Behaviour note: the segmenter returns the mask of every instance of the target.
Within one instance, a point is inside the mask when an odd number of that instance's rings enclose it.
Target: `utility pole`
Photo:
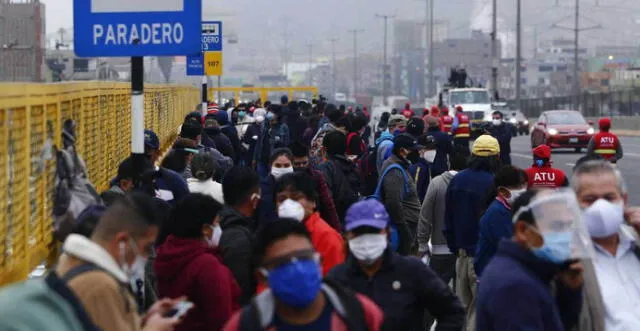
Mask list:
[[[433,48],[434,40],[434,29],[435,25],[434,18],[434,6],[435,0],[426,0],[430,6],[428,10],[429,24],[428,44],[429,52],[429,60],[428,68],[429,72],[428,93],[429,97],[432,97],[436,95],[434,73],[434,69],[435,65],[434,60],[434,46]]]
[[[384,36],[383,67],[383,78],[382,82],[383,88],[382,87],[383,95],[383,103],[386,107],[387,103],[387,100],[389,92],[388,89],[389,85],[387,79],[387,48],[388,26],[388,20],[393,18],[396,16],[386,15],[382,15],[376,14],[376,17],[384,20]]]
[[[516,89],[515,93],[516,99],[516,109],[521,111],[521,66],[522,56],[521,51],[522,47],[521,45],[522,23],[521,4],[521,0],[517,0],[517,8],[516,39],[516,84]]]
[[[574,109],[579,111],[580,101],[580,89],[579,68],[579,40],[580,26],[579,15],[580,13],[579,8],[579,4],[580,0],[575,0],[575,15],[574,38],[574,62],[573,79]]]
[[[328,100],[333,100],[335,99],[336,89],[336,60],[335,45],[339,40],[339,38],[330,38],[329,41],[331,42],[332,58],[332,94],[330,99]]]
[[[308,77],[309,81],[308,86],[312,86],[313,84],[312,64],[312,54],[313,44],[310,43],[306,45],[308,48],[308,56],[309,54],[308,63]]]
[[[287,80],[288,80],[288,70],[289,50],[289,37],[287,21],[285,19],[284,28],[284,32],[283,36],[284,42],[284,52],[283,56],[284,68],[284,74]]]
[[[493,0],[492,27],[491,39],[492,57],[492,78],[491,82],[492,86],[493,94],[494,97],[498,96],[498,90],[497,86],[498,76],[498,63],[499,63],[497,51],[497,0]]]
[[[353,95],[354,99],[357,93],[358,85],[358,64],[357,43],[357,37],[358,33],[360,33],[364,31],[363,29],[353,29],[348,31],[353,34],[353,46],[354,66],[353,87]]]

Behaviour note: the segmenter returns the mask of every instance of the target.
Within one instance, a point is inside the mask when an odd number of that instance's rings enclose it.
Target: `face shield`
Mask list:
[[[594,255],[593,245],[585,224],[582,220],[581,211],[574,192],[570,189],[561,189],[552,191],[542,191],[530,202],[528,206],[522,207],[514,214],[513,221],[517,221],[522,213],[530,211],[535,221],[535,231],[541,235],[544,241],[541,248],[534,248],[534,253],[541,250],[546,251],[548,259],[559,263],[579,259],[592,259]]]

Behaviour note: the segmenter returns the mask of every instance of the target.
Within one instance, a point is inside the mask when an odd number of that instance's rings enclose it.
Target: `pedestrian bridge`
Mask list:
[[[76,148],[86,163],[90,179],[99,192],[108,189],[110,180],[115,177],[119,163],[130,155],[131,120],[130,83],[90,82],[39,84],[0,84],[0,173],[0,233],[0,285],[25,279],[33,269],[45,262],[53,263],[57,259],[58,245],[53,239],[52,214],[55,179],[55,147],[62,145],[61,133],[64,120],[71,119],[76,121]],[[201,89],[192,87],[165,85],[145,85],[145,127],[150,128],[158,134],[163,149],[169,148],[176,137],[178,128],[182,123],[186,114],[194,110],[201,100]],[[316,97],[318,92],[316,87],[278,87],[274,88],[252,87],[224,87],[208,89],[210,100],[221,97],[237,100],[279,100],[281,95],[288,95],[290,100]]]

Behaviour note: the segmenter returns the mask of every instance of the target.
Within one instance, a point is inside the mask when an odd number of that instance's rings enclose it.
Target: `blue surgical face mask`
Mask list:
[[[536,158],[535,163],[538,167],[542,167],[544,164],[544,160],[538,159],[537,160]]]
[[[396,136],[397,136],[405,132],[404,130],[396,129],[395,131],[394,129],[393,135]]]
[[[238,117],[242,119],[243,118],[247,115],[246,114],[244,111],[240,111],[239,113],[238,111]]]
[[[269,112],[266,115],[266,119],[270,121],[276,116],[273,113]]]
[[[287,305],[296,308],[303,308],[307,307],[312,303],[319,293],[321,288],[321,270],[318,262],[314,260],[296,260],[275,268],[267,272],[268,282],[271,289],[274,295],[278,300]]]
[[[556,264],[561,264],[567,261],[571,258],[571,250],[572,232],[550,232],[543,234],[543,238],[544,242],[542,247],[532,249],[533,254],[539,258]]]

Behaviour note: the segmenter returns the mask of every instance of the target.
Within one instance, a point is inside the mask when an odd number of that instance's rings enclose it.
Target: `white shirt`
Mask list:
[[[632,238],[620,231],[620,241],[615,257],[595,243],[595,269],[605,309],[605,326],[607,331],[635,331],[640,330],[640,261],[634,253]]]
[[[201,181],[197,179],[193,178],[189,178],[187,181],[189,189],[191,193],[199,193],[210,196],[218,202],[224,204],[223,192],[221,184],[212,180]]]

